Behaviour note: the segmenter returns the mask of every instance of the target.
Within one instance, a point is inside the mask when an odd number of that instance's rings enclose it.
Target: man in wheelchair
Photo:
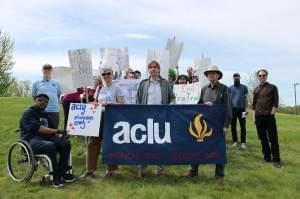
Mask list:
[[[48,95],[42,93],[35,96],[35,105],[32,106],[24,112],[20,121],[21,139],[26,140],[31,146],[34,154],[44,154],[48,156],[51,160],[53,168],[53,187],[62,187],[64,182],[74,182],[75,180],[73,175],[67,173],[70,168],[68,167],[68,163],[71,147],[70,140],[66,139],[66,135],[63,130],[54,129],[52,124],[47,115],[44,111],[47,106],[49,99]],[[57,161],[57,152],[59,155],[59,161]]]

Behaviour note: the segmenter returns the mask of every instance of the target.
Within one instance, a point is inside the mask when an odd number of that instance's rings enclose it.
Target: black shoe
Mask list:
[[[264,158],[264,162],[270,163],[271,161],[272,163],[271,159],[272,158]]]
[[[62,176],[64,177],[63,178],[64,182],[70,183],[75,181],[77,179],[72,175],[74,174],[66,174]]]
[[[278,162],[273,162],[273,166],[276,168],[281,168],[281,163],[277,161]]]
[[[56,188],[58,188],[63,187],[63,183],[60,178],[56,177],[55,177],[52,182],[52,186]]]

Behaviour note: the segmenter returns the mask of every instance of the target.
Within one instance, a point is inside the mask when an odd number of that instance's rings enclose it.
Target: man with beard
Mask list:
[[[236,125],[237,127],[237,118],[239,121],[241,132],[241,138],[240,136],[241,142],[241,148],[244,149],[246,148],[246,117],[247,111],[246,113],[247,103],[247,98],[248,90],[246,86],[240,83],[240,76],[238,73],[234,73],[233,76],[234,83],[233,85],[229,87],[229,94],[232,110],[231,130],[232,134],[233,147],[236,147],[238,143],[237,130]]]

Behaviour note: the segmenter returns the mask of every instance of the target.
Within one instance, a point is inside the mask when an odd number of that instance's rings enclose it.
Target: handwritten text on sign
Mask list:
[[[200,97],[201,91],[201,85],[198,81],[197,83],[189,84],[175,84],[174,87],[174,91],[176,98],[176,104],[197,104],[198,101]]]
[[[90,104],[76,103],[71,103],[69,112],[68,123],[67,128],[68,134],[72,135],[91,136],[98,137],[99,135],[100,122],[101,114],[101,105]]]

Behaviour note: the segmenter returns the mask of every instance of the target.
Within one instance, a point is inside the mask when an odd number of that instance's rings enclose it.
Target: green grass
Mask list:
[[[196,198],[273,198],[288,198],[292,199],[296,198],[300,198],[300,133],[300,116],[281,114],[277,114],[277,120],[281,153],[283,164],[282,169],[275,169],[272,164],[262,163],[261,149],[254,126],[250,120],[251,116],[248,117],[247,126],[247,138],[248,150],[242,150],[239,148],[231,148],[231,137],[230,132],[227,136],[227,149],[228,163],[226,167],[226,177],[223,185],[218,185],[213,183],[212,179],[214,172],[214,165],[205,165],[200,168],[200,176],[197,178],[189,179],[181,177],[189,166],[167,166],[168,177],[154,177],[154,167],[149,168],[149,175],[144,179],[138,179],[136,176],[136,168],[128,166],[121,166],[115,179],[111,180],[104,180],[100,177],[104,171],[104,166],[100,163],[97,172],[97,177],[84,182],[78,181],[61,189],[55,189],[50,186],[44,187],[39,187],[39,181],[43,172],[42,168],[36,173],[30,183],[26,184],[18,183],[14,182],[8,177],[6,167],[6,157],[8,148],[14,141],[18,139],[18,133],[13,132],[18,126],[19,116],[25,108],[32,104],[32,98],[0,98],[1,113],[0,116],[0,198],[94,198]],[[85,156],[84,142],[79,138],[72,138],[72,150],[74,165],[74,173],[78,176],[84,168]]]

